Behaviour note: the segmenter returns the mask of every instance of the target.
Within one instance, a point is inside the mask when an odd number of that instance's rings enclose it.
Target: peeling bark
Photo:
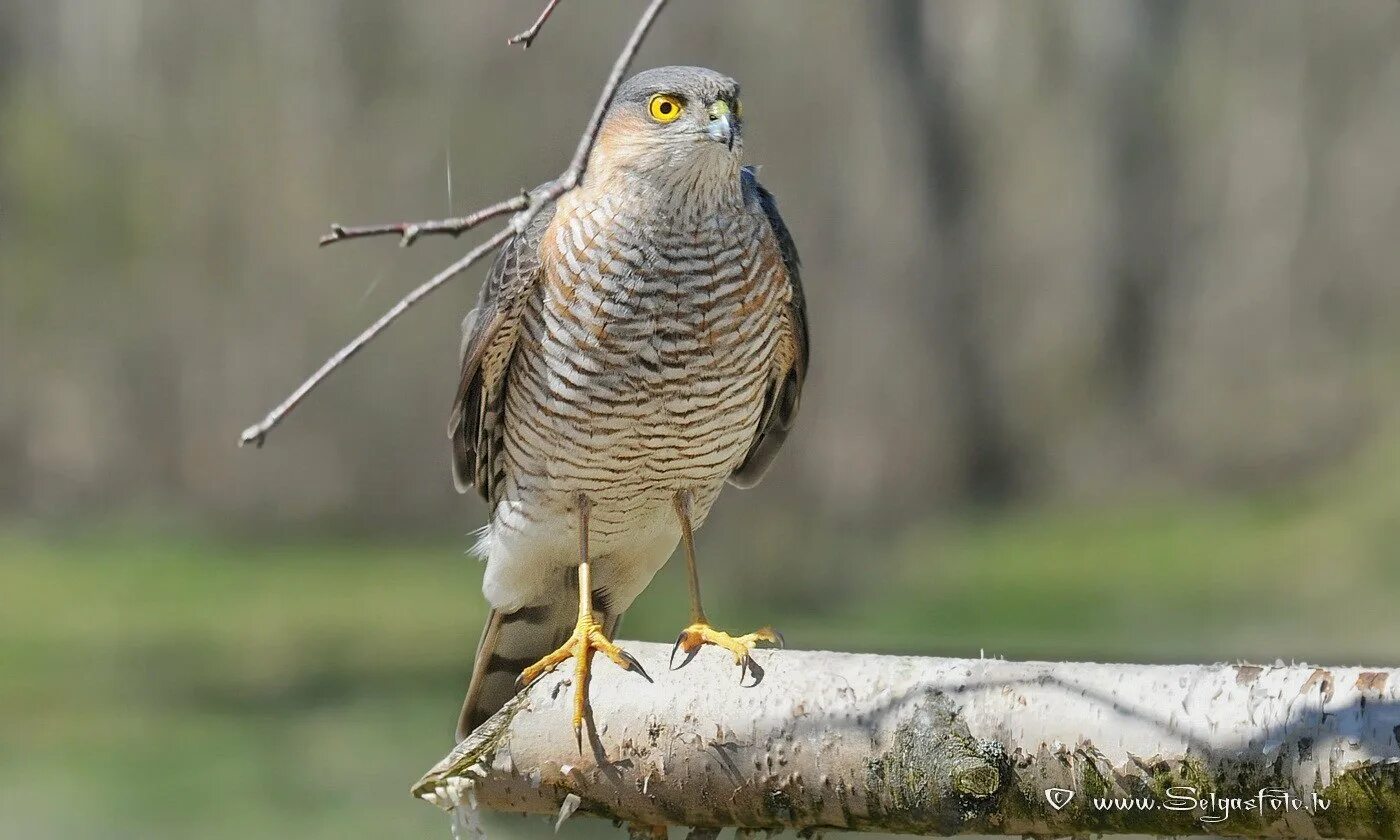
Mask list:
[[[858,829],[923,834],[1063,835],[1088,833],[1213,834],[1256,837],[1393,837],[1400,833],[1400,685],[1396,670],[1252,665],[1160,666],[915,658],[797,651],[761,652],[766,678],[756,687],[740,687],[730,658],[708,650],[683,670],[666,673],[667,646],[632,642],[626,645],[660,679],[653,685],[607,666],[595,670],[586,754],[578,754],[569,722],[571,687],[568,669],[546,676],[481,727],[417,784],[414,794],[441,807],[481,808],[559,816],[563,806],[630,824],[638,837],[666,825],[776,830]],[[1074,793],[1058,810],[1045,791],[1057,788]]]

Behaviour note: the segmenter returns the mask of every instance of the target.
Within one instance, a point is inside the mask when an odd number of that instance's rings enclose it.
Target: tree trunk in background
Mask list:
[[[979,334],[979,285],[986,280],[980,253],[980,241],[972,215],[977,166],[970,149],[965,122],[954,81],[952,59],[938,38],[927,38],[925,33],[938,27],[927,20],[938,14],[935,3],[894,2],[879,4],[875,10],[883,44],[880,53],[888,61],[899,88],[895,102],[909,106],[901,109],[909,120],[923,154],[919,184],[924,193],[933,227],[934,252],[928,276],[917,278],[915,298],[937,346],[951,361],[954,372],[948,392],[938,396],[938,403],[955,413],[954,438],[962,457],[959,481],[963,495],[975,502],[994,503],[1006,500],[1015,490],[1014,456],[1005,428],[987,356],[985,337]]]
[[[1185,5],[1171,0],[1152,0],[1122,7],[1128,30],[1120,36],[1117,65],[1103,82],[1110,92],[1100,99],[1111,155],[1115,232],[1110,239],[1108,319],[1106,326],[1105,365],[1120,401],[1135,423],[1148,420],[1158,356],[1162,302],[1169,298],[1177,246],[1176,203],[1176,143],[1171,108],[1172,68]]]

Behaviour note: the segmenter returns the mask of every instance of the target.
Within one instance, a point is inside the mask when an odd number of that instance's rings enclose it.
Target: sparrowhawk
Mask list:
[[[748,488],[765,474],[794,422],[807,367],[808,338],[797,251],[771,196],[742,162],[742,113],[737,82],[710,69],[667,67],[642,72],[621,85],[603,121],[582,180],[503,247],[464,326],[461,378],[449,426],[458,490],[474,486],[491,508],[476,550],[487,560],[483,589],[491,608],[457,730],[462,739],[524,685],[571,657],[576,660],[574,726],[580,739],[591,654],[599,650],[619,666],[647,676],[640,663],[611,641],[621,616],[684,539],[692,617],[676,644],[688,656],[707,643],[723,647],[747,670],[755,643],[779,641],[771,628],[735,637],[711,628],[701,606],[692,535],[705,519],[725,482]]]

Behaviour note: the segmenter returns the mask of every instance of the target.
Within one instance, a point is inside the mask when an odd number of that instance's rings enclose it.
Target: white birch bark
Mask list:
[[[592,718],[580,756],[570,724],[570,668],[548,675],[461,744],[413,789],[417,795],[448,809],[454,805],[559,816],[562,807],[642,826],[677,825],[758,829],[857,829],[928,834],[1056,835],[1089,833],[1210,834],[1282,837],[1391,837],[1400,832],[1400,669],[1236,665],[1168,666],[917,658],[797,651],[758,651],[766,676],[758,686],[742,687],[729,655],[707,648],[683,670],[667,672],[668,645],[625,643],[657,679],[653,685],[597,659],[591,689]],[[1073,791],[1067,802],[1057,809],[1046,790]]]

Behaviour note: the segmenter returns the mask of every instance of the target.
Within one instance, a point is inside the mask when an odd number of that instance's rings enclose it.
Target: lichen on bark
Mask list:
[[[895,727],[893,740],[886,751],[867,760],[865,783],[870,813],[900,813],[911,827],[943,834],[957,833],[961,824],[975,816],[979,802],[993,795],[1001,783],[1001,770],[972,735],[950,700],[941,692],[934,691],[917,698],[906,718]]]

